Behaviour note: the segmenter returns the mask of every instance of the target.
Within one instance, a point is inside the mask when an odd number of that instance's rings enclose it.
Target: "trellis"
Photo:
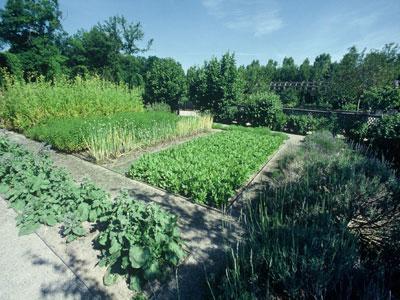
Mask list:
[[[269,85],[271,90],[279,91],[284,90],[289,88],[297,90],[309,90],[313,91],[322,88],[327,88],[331,85],[331,81],[272,81]],[[396,88],[400,88],[400,80],[394,80],[392,85]]]

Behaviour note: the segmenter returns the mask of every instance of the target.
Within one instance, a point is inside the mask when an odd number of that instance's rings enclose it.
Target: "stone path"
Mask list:
[[[88,178],[114,196],[122,189],[128,190],[131,196],[139,200],[149,202],[156,202],[179,217],[179,225],[190,255],[168,282],[162,286],[155,282],[148,286],[148,295],[156,299],[177,299],[179,294],[181,299],[204,299],[209,297],[206,279],[206,275],[219,271],[225,264],[225,255],[224,246],[230,243],[235,243],[240,236],[241,230],[235,216],[240,208],[239,204],[234,205],[231,209],[233,217],[192,203],[181,197],[173,195],[139,182],[129,179],[122,175],[74,156],[49,151],[50,156],[57,166],[65,167],[77,181]],[[13,248],[20,248],[21,253],[17,253],[11,260],[2,254],[0,258],[0,270],[7,270],[17,277],[11,277],[13,282],[8,285],[3,283],[4,278],[0,280],[0,291],[9,296],[3,297],[0,293],[0,299],[15,299],[12,293],[19,295],[20,290],[14,288],[19,285],[18,273],[23,273],[25,268],[38,273],[27,289],[35,290],[30,298],[57,298],[60,294],[62,299],[129,299],[132,294],[122,280],[112,287],[105,287],[102,283],[104,269],[96,266],[98,252],[91,245],[93,239],[97,233],[93,232],[86,237],[68,244],[60,237],[59,228],[42,226],[37,232],[37,236],[17,237],[11,233],[3,242]],[[9,139],[23,145],[30,150],[36,152],[43,148],[43,144],[30,140],[19,134],[4,131],[0,134],[7,135]],[[40,269],[34,263],[34,257],[24,256],[25,251],[36,253],[34,242],[28,241],[21,245],[26,237],[35,240],[39,247],[43,247]],[[302,139],[290,134],[290,138],[264,169],[268,169],[276,162],[276,158],[288,147],[297,144]],[[14,224],[14,233],[16,233],[15,224],[11,221],[14,216],[7,215],[9,227]],[[22,261],[22,265],[13,268],[11,261]],[[262,172],[252,182],[259,182],[262,178]],[[246,199],[251,193],[246,191],[240,198]],[[62,275],[54,271],[59,268],[66,270]],[[8,231],[2,222],[0,229]],[[0,199],[3,204],[1,213],[3,217],[4,200]]]

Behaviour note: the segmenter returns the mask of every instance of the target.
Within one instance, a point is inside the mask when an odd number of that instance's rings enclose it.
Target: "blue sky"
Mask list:
[[[312,60],[319,54],[325,52],[330,53],[334,59],[338,59],[354,44],[360,49],[379,49],[386,43],[393,42],[400,43],[400,0],[364,1],[354,0],[325,0],[289,0],[283,1],[265,0],[104,0],[58,0],[63,14],[63,25],[66,32],[73,33],[81,28],[88,29],[99,21],[103,21],[112,15],[121,14],[131,21],[141,21],[147,38],[154,38],[153,48],[147,54],[162,57],[171,57],[181,62],[185,69],[191,65],[200,64],[213,56],[220,56],[227,51],[235,52],[236,58],[239,64],[249,64],[254,58],[264,63],[270,58],[280,61],[286,56],[292,56],[299,65],[307,56]],[[0,0],[0,5],[4,6],[5,0]]]

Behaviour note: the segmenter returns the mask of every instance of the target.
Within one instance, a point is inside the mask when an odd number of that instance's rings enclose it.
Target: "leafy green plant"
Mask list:
[[[0,192],[10,204],[18,212],[17,223],[21,235],[34,233],[42,224],[52,226],[63,223],[62,232],[67,242],[71,242],[88,233],[82,223],[87,221],[95,223],[100,232],[97,239],[102,251],[102,256],[99,265],[109,266],[103,280],[106,285],[114,283],[119,273],[128,280],[130,288],[134,290],[140,290],[147,281],[161,278],[167,274],[167,270],[180,263],[185,254],[176,218],[155,204],[146,204],[130,198],[124,192],[112,202],[106,192],[86,180],[78,186],[65,171],[54,166],[50,159],[42,155],[35,155],[0,136]]]
[[[64,227],[63,234],[66,238],[66,242],[68,243],[73,241],[80,237],[84,236],[87,234],[86,230],[82,227],[82,222],[78,216],[74,214],[71,213],[66,215],[63,224]]]
[[[166,150],[157,153],[145,154],[132,164],[131,168],[127,175],[132,178],[136,178],[174,193],[178,193],[191,198],[196,202],[221,207],[227,204],[226,202],[245,181],[265,163],[268,157],[277,149],[284,139],[284,135],[272,134],[265,128],[230,127],[228,130],[208,136],[199,138]]]
[[[87,221],[96,221],[97,217],[104,214],[110,204],[109,196],[103,191],[93,185],[92,183],[85,181],[78,186],[67,173],[63,170],[54,166],[50,159],[43,155],[36,156],[25,150],[20,146],[10,143],[5,138],[0,138],[0,191],[5,197],[13,208],[18,212],[17,223],[20,229],[20,234],[28,234],[34,232],[42,224],[53,226],[64,221],[66,215],[74,214],[80,222]]]
[[[154,279],[166,274],[166,269],[177,265],[186,254],[183,250],[179,231],[176,224],[176,218],[156,205],[148,204],[130,199],[126,193],[116,198],[111,208],[105,216],[101,218],[105,228],[96,239],[99,244],[102,251],[102,257],[98,265],[108,267],[104,279],[104,284],[109,285],[114,284],[120,276],[124,277],[129,284],[130,289],[140,291],[146,281]]]

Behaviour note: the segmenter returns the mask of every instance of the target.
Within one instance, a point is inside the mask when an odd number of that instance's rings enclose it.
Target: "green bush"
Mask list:
[[[378,121],[370,126],[364,131],[362,136],[369,138],[367,143],[371,144],[373,149],[385,156],[387,160],[393,162],[394,166],[400,171],[400,113],[396,113],[398,114],[384,116]]]
[[[281,129],[284,124],[285,120],[285,116],[282,110],[282,104],[278,96],[271,92],[260,92],[253,94],[249,95],[240,102],[239,107],[236,118],[239,123],[244,124],[249,123],[255,126],[264,126],[268,127],[272,129]]]
[[[362,102],[362,108],[375,111],[376,110],[381,110],[385,111],[390,110],[400,110],[400,89],[392,86],[387,86],[383,87],[373,87],[364,92],[364,98]]]
[[[245,239],[232,253],[232,260],[219,285],[220,298],[237,299],[245,295],[244,299],[263,298],[318,299],[327,298],[331,299],[368,298],[378,299],[389,298],[398,288],[396,281],[400,271],[400,261],[394,253],[400,249],[399,228],[400,181],[384,162],[364,155],[362,150],[350,147],[341,140],[337,140],[330,133],[322,132],[306,137],[304,144],[301,148],[284,159],[274,187],[266,183],[262,192],[247,208],[244,215]]]
[[[0,116],[4,125],[13,129],[24,130],[52,118],[75,117],[79,116],[84,117],[95,115],[109,115],[117,112],[134,111],[143,111],[143,105],[141,99],[141,91],[137,89],[130,90],[123,84],[118,85],[110,82],[105,81],[97,77],[92,77],[85,79],[78,77],[70,81],[64,78],[49,82],[40,77],[34,82],[28,82],[13,80],[8,81],[3,92],[0,96]]]
[[[16,78],[21,79],[23,74],[22,70],[22,66],[20,61],[17,55],[9,52],[0,52],[0,87],[1,87],[6,84],[8,75],[9,74],[16,77]]]
[[[146,112],[147,111],[157,111],[168,112],[172,112],[171,108],[167,103],[161,102],[155,102],[153,103],[149,103],[145,105]]]
[[[314,132],[318,130],[329,130],[333,132],[336,130],[337,125],[334,118],[319,117],[315,117],[311,115],[289,115],[287,118],[286,123],[284,127],[285,131],[300,134],[305,134],[308,132]]]

